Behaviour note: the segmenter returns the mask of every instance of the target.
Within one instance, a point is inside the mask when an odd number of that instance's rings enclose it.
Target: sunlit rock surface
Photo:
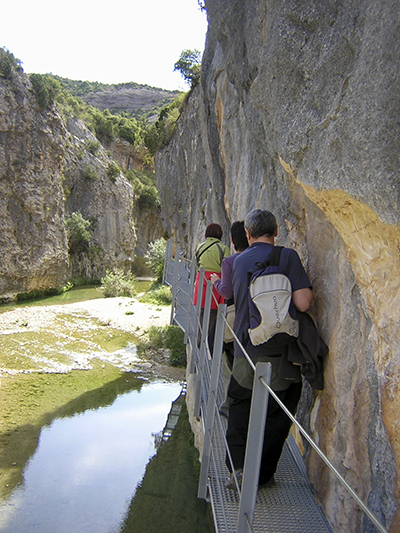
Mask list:
[[[224,242],[229,243],[229,225],[255,207],[268,208],[276,214],[279,226],[278,244],[297,248],[312,282],[315,296],[312,313],[330,350],[326,363],[324,392],[313,394],[307,390],[299,410],[303,422],[339,472],[391,532],[400,531],[398,473],[400,469],[400,426],[398,422],[400,371],[399,284],[400,257],[399,160],[400,145],[399,100],[399,29],[398,2],[390,0],[378,4],[371,0],[347,3],[316,1],[293,2],[288,0],[279,2],[206,0],[209,24],[200,85],[192,93],[171,143],[156,158],[156,172],[161,196],[165,230],[181,242],[190,258],[209,222],[219,222],[224,229]],[[308,446],[303,447],[311,482],[319,493],[327,516],[336,532],[372,531],[351,497]]]
[[[0,263],[0,301],[15,299],[16,294],[62,287],[70,277],[81,276],[98,279],[105,274],[107,268],[130,269],[135,250],[136,240],[132,210],[133,198],[132,185],[120,174],[111,176],[110,169],[115,164],[89,130],[78,120],[68,120],[66,124],[54,107],[50,109],[40,109],[28,77],[23,73],[13,72],[10,79],[0,78],[0,242],[2,259]],[[75,211],[91,222],[92,238],[85,253],[68,254],[68,246],[65,222]]]
[[[65,204],[66,218],[74,212],[80,212],[86,220],[90,220],[93,237],[90,243],[90,254],[73,254],[71,260],[74,273],[89,278],[100,279],[107,269],[120,268],[128,270],[134,255],[136,236],[132,214],[133,192],[130,184],[120,172],[114,177],[109,170],[116,166],[113,160],[107,155],[106,151],[93,135],[80,120],[68,119],[67,126],[69,135],[64,167],[64,188],[66,192],[66,200]],[[98,147],[94,154],[86,149],[90,142],[97,143]],[[88,175],[88,169],[92,171],[92,175]]]
[[[26,76],[17,74],[10,81],[0,77],[0,246],[1,250],[0,273],[0,299],[11,299],[18,293],[40,290],[64,285],[68,268],[67,243],[64,222],[64,205],[62,183],[62,172],[65,147],[65,130],[59,117],[53,111],[40,112],[35,95]]]

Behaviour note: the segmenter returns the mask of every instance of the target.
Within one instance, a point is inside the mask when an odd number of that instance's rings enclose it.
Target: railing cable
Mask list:
[[[355,500],[360,507],[381,533],[388,533],[388,532],[350,486],[334,466],[319,448],[301,425],[291,413],[267,383],[261,375],[259,378],[260,382],[267,390],[301,433],[318,455]],[[242,352],[254,372],[256,371],[256,367],[252,361],[224,315],[222,315],[226,327],[229,329]],[[203,330],[204,325],[197,315],[197,325],[202,333],[202,337],[205,341],[206,347],[206,357],[210,358],[211,356],[206,337]],[[249,528],[253,531],[249,516],[245,513],[245,519]],[[231,459],[226,439],[224,440],[228,456]],[[202,287],[199,287],[199,292],[198,297],[202,298]],[[213,293],[212,295],[213,300],[218,303]],[[190,260],[186,260],[188,264],[192,262]],[[173,261],[172,254],[170,260]],[[209,283],[206,288],[209,289]],[[217,409],[216,403],[215,408]]]
[[[301,425],[290,412],[271,388],[261,376],[260,381],[283,410],[290,419],[296,426],[304,437],[309,443],[319,456],[344,486],[346,489],[357,502],[364,512],[382,533],[388,533],[388,532],[345,480],[334,466],[319,448]],[[224,316],[225,324],[231,332],[233,336],[254,372],[255,372],[256,368],[242,344],[229,324]]]

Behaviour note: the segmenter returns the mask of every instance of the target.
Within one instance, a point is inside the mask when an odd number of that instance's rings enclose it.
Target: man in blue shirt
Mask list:
[[[237,257],[234,263],[232,277],[236,313],[233,330],[254,364],[258,362],[270,362],[272,366],[271,387],[292,414],[296,411],[301,392],[302,385],[300,371],[294,373],[289,380],[280,377],[278,371],[283,347],[269,342],[255,346],[251,343],[248,331],[250,324],[248,300],[248,291],[249,273],[256,268],[256,264],[265,261],[273,249],[278,229],[274,215],[267,210],[254,209],[245,217],[245,229],[249,244],[248,248]],[[240,484],[244,461],[254,373],[235,339],[233,371],[228,393],[231,401],[228,422],[227,439],[237,479]],[[259,485],[271,486],[274,481],[274,476],[284,443],[290,429],[291,421],[271,396],[269,402],[259,478]],[[289,248],[282,248],[280,266],[291,282],[293,305],[300,311],[304,312],[309,309],[313,298],[310,282],[296,251]],[[235,488],[232,478],[227,484],[227,488]],[[228,468],[232,469],[227,460]]]

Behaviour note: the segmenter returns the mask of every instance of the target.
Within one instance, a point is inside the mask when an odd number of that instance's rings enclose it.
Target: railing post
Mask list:
[[[201,326],[201,332],[200,355],[200,359],[206,355],[207,349],[206,351],[207,346],[206,342],[208,338],[210,318],[211,305],[212,297],[212,292],[213,286],[210,280],[208,280],[206,286],[206,296],[205,301],[202,321]]]
[[[257,363],[254,380],[247,440],[240,502],[237,529],[237,533],[249,533],[253,531],[252,526],[254,518],[254,513],[258,487],[258,482],[265,428],[269,394],[268,390],[260,381],[261,376],[269,386],[271,378],[271,363]]]
[[[188,311],[187,316],[186,326],[184,334],[184,343],[187,344],[191,329],[192,329],[192,325],[191,320],[192,322],[194,308],[193,303],[194,286],[195,282],[196,274],[196,266],[194,262],[192,262],[189,269],[188,274],[188,285],[189,303],[189,307]]]
[[[198,498],[207,498],[207,482],[211,456],[212,442],[212,438],[216,408],[217,395],[221,368],[221,363],[223,347],[223,340],[225,325],[224,319],[226,312],[226,304],[220,304],[218,308],[213,353],[213,357],[211,373],[209,393],[207,405],[204,435],[204,440],[198,491]]]
[[[192,355],[190,368],[190,372],[192,375],[195,371],[196,356],[198,349],[198,341],[200,326],[200,318],[202,297],[203,293],[204,275],[205,271],[204,267],[201,267],[199,274],[198,286],[197,301],[195,308],[194,325],[193,337],[192,342]]]
[[[213,285],[208,279],[206,289],[206,295],[201,328],[201,333],[200,350],[199,359],[197,367],[197,371],[198,377],[196,383],[196,390],[194,408],[194,416],[199,418],[200,414],[201,397],[202,389],[201,382],[204,374],[205,362],[207,355],[206,345],[207,341],[210,315],[212,291]]]
[[[170,325],[174,324],[173,323],[174,313],[176,304],[177,286],[178,277],[179,261],[179,255],[180,249],[179,245],[176,245],[175,254],[174,266],[173,275],[173,282],[171,291],[172,293],[172,301],[171,308]],[[172,263],[172,259],[171,257],[171,261]]]
[[[179,255],[177,258],[178,262],[177,267],[178,272],[177,279],[177,284],[175,296],[175,305],[176,303],[175,311],[175,315],[177,314],[177,310],[180,304],[179,303],[181,299],[178,294],[182,291],[182,281],[184,268],[184,264],[183,257],[180,256],[181,252],[183,256],[183,251],[179,250]]]

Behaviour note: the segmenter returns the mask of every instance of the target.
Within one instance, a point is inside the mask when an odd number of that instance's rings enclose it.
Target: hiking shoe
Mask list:
[[[275,483],[274,476],[272,476],[267,482],[258,486],[258,490],[261,490],[265,488],[271,488]]]
[[[235,471],[231,473],[227,480],[225,485],[226,489],[231,490],[237,490],[237,485],[241,489],[243,473],[241,469],[236,469]]]

